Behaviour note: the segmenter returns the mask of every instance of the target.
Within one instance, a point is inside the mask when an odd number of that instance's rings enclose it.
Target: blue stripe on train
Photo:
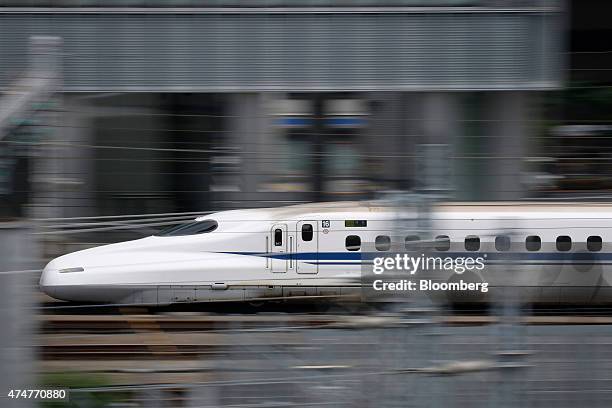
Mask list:
[[[443,258],[448,257],[454,258],[463,257],[484,257],[486,262],[503,261],[612,261],[612,253],[596,252],[526,252],[504,253],[488,252],[490,253],[478,252],[438,252],[427,256],[435,256]],[[222,252],[229,254],[256,256],[278,259],[290,259],[304,261],[354,261],[371,260],[377,257],[394,256],[394,253],[376,252],[317,252],[294,253],[270,254],[255,252]],[[340,264],[350,264],[350,262],[343,262]]]

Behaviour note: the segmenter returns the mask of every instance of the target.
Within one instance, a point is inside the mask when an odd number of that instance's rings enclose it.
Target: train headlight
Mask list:
[[[59,269],[59,273],[67,273],[80,272],[84,272],[84,268],[82,267],[71,267],[73,268],[69,268]]]

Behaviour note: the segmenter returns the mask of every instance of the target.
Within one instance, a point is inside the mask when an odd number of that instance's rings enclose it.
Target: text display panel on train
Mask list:
[[[297,246],[296,250],[297,268],[297,272],[301,274],[314,274],[318,273],[319,250],[318,245],[318,221],[301,221],[297,223],[296,238]]]

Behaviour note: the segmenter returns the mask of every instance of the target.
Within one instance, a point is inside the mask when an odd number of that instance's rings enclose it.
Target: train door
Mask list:
[[[297,273],[304,274],[314,274],[318,273],[318,221],[301,221],[297,223],[296,236],[296,247]]]
[[[287,228],[287,224],[274,224],[271,230],[271,271],[277,273],[283,273],[287,272],[289,257],[287,250],[288,245]]]

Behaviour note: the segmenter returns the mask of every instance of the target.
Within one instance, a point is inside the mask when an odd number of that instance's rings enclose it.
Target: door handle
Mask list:
[[[267,255],[269,252],[269,238],[270,237],[266,236],[265,247],[266,257],[265,255],[266,261],[266,268],[269,268],[269,258]]]
[[[291,237],[289,237],[289,268],[293,268],[293,255],[292,257],[293,249],[293,238]]]

